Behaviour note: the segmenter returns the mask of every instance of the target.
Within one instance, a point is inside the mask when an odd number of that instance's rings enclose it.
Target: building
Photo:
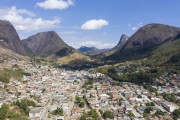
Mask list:
[[[43,116],[45,112],[45,109],[44,109],[40,107],[33,107],[32,109],[31,107],[29,114],[29,118],[32,120],[42,120]]]

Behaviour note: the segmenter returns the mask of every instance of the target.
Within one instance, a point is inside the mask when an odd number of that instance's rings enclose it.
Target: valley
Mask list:
[[[61,33],[54,31],[39,32],[21,40],[18,33],[24,33],[11,23],[6,20],[0,20],[0,120],[179,120],[180,118],[180,28],[164,24],[154,23],[143,25],[139,23],[137,31],[130,35],[122,34],[118,43],[115,47],[107,48],[102,47],[108,45],[101,42],[88,42],[87,46],[83,45],[87,42],[82,41],[79,43],[78,48],[74,48],[66,43],[60,36]],[[87,24],[101,21],[107,26],[109,22],[102,20],[92,20],[82,25],[81,30],[87,29]],[[20,14],[24,13],[31,14],[25,10],[18,10],[12,9]],[[90,25],[90,30],[94,29],[94,25]],[[66,34],[73,34],[77,32],[66,32]],[[97,48],[90,45],[101,46]],[[47,25],[52,22],[47,21]],[[72,44],[76,44],[75,39]],[[106,35],[105,32],[100,34]]]

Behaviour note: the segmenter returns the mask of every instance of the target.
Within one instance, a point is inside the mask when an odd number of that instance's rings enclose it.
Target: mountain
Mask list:
[[[92,52],[98,50],[96,47],[89,47],[83,46],[78,49],[81,53],[87,54],[85,53]]]
[[[102,59],[110,56],[116,52],[117,51],[121,50],[122,48],[129,39],[129,37],[127,35],[123,34],[122,34],[118,43],[116,46],[110,49],[106,49],[101,52],[98,53],[100,54],[95,54],[98,59]]]
[[[15,29],[11,23],[7,21],[1,20],[0,21],[0,46],[4,48],[7,48],[17,53],[22,55],[26,55],[26,52],[21,41],[20,40],[20,39]]]
[[[125,44],[129,39],[129,37],[127,35],[123,34],[122,35],[120,39],[118,44],[113,48],[112,49],[113,51],[118,50],[120,50]]]
[[[151,51],[157,46],[162,44],[172,38],[176,36],[180,33],[180,28],[175,27],[161,24],[148,24],[141,28],[129,38],[129,39],[121,49],[110,55],[104,58],[107,60],[113,60],[117,61],[122,60],[130,60],[142,58],[148,56]]]
[[[38,33],[24,40],[23,39],[23,43],[25,47],[29,54],[32,54],[38,56],[48,56],[54,54],[55,54],[60,57],[62,57],[74,52],[75,50],[71,47],[66,44],[60,37],[56,32],[52,31],[47,31],[49,32],[44,32]]]

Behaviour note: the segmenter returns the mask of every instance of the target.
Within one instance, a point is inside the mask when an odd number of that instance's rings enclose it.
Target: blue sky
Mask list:
[[[0,19],[4,19],[10,21],[14,25],[22,39],[39,32],[50,31],[52,30],[57,32],[65,42],[74,47],[77,48],[81,46],[94,46],[100,48],[109,48],[115,46],[119,41],[119,39],[122,34],[126,34],[130,36],[139,28],[146,24],[153,23],[160,23],[180,27],[180,10],[179,8],[180,4],[180,0],[116,0],[25,0],[1,0],[0,9]]]

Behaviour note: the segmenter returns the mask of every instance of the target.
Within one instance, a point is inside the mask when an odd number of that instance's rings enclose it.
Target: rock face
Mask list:
[[[20,39],[15,29],[11,23],[7,21],[0,20],[0,47],[7,48],[17,53],[22,55],[26,55],[26,52],[21,41],[20,40]]]
[[[48,56],[54,54],[61,56],[65,56],[65,55],[69,54],[74,51],[74,49],[66,44],[59,36],[56,32],[52,31],[48,31],[50,32],[44,32],[38,33],[35,35],[31,36],[28,38],[24,40],[23,39],[23,43],[26,49],[30,50],[33,55]]]
[[[146,25],[140,29],[133,35],[130,38],[124,48],[124,50],[134,48],[140,49],[143,48],[151,48],[164,42],[168,39],[174,36],[177,36],[178,33],[180,33],[180,28],[170,26],[161,24],[150,24]]]
[[[129,37],[127,35],[123,34],[122,35],[118,44],[116,44],[118,45],[111,49],[114,50],[120,50],[125,44],[129,39]]]
[[[170,26],[161,24],[148,24],[141,28],[129,38],[129,39],[121,49],[122,50],[118,50],[113,54],[105,58],[105,59],[110,60],[114,60],[112,59],[119,60],[131,60],[141,58],[146,56],[157,46],[162,44],[172,38],[176,36],[180,33],[180,28]]]

